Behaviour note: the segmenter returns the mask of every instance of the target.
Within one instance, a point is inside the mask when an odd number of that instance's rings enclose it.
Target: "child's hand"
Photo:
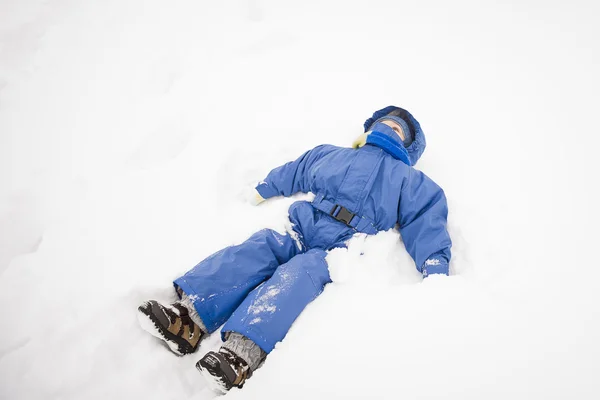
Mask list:
[[[251,195],[248,200],[248,201],[251,205],[256,206],[265,201],[265,200],[255,188],[253,189],[252,190]]]
[[[239,195],[240,199],[244,202],[254,206],[258,205],[266,200],[260,194],[256,189],[255,185],[247,186],[242,189]]]
[[[237,194],[238,201],[249,204],[255,206],[265,201],[265,200],[259,193],[256,189],[256,183],[251,185],[245,185],[241,187]]]

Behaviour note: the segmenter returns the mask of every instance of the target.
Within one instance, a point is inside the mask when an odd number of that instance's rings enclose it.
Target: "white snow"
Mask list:
[[[349,146],[373,110],[392,104],[405,106],[420,120],[429,144],[418,166],[444,188],[450,204],[449,229],[454,242],[451,277],[432,276],[422,281],[395,231],[354,238],[347,250],[337,249],[328,256],[333,282],[300,316],[288,334],[242,390],[227,394],[233,399],[323,399],[327,398],[410,399],[599,399],[600,271],[596,253],[599,221],[597,108],[600,103],[598,3],[593,1],[547,2],[444,1],[400,2],[234,0],[229,2],[133,0],[1,0],[0,9],[0,399],[209,399],[215,396],[193,365],[206,352],[219,347],[219,334],[211,335],[195,355],[177,358],[137,325],[136,308],[144,299],[173,300],[172,280],[212,253],[266,227],[285,232],[286,210],[295,199],[274,199],[252,208],[239,193],[277,166],[322,143]]]

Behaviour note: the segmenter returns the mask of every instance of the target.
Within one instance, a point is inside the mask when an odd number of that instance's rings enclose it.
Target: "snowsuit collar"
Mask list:
[[[395,158],[410,166],[412,165],[408,152],[397,133],[392,128],[385,124],[381,123],[375,123],[371,128],[371,130],[362,135],[354,142],[353,147],[355,148],[359,148],[365,145],[371,145],[382,149]]]
[[[366,144],[372,145],[382,149],[397,159],[405,163],[406,165],[411,166],[408,152],[404,146],[399,136],[392,128],[385,124],[381,123],[375,123],[371,128],[370,134],[367,135]]]

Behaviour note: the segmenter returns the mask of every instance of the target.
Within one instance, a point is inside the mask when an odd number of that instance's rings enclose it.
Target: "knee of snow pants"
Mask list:
[[[281,264],[285,263],[299,252],[295,242],[288,234],[282,235],[270,229],[265,229],[256,233],[243,243],[225,248],[202,261],[184,275],[174,281],[175,287],[182,289],[193,303],[198,314],[209,332],[213,332],[229,318],[233,312],[253,289],[270,277]]]
[[[326,252],[319,249],[312,249],[305,253],[296,256],[278,268],[270,279],[250,293],[244,301],[235,311],[223,328],[223,333],[231,331],[240,333],[255,342],[267,353],[271,352],[277,342],[281,341],[286,335],[292,324],[305,307],[309,303],[322,292],[325,284],[331,282],[327,264],[325,260]]]

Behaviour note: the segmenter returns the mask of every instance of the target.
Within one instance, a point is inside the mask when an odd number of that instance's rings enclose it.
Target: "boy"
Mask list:
[[[139,306],[139,319],[144,329],[165,342],[178,355],[190,354],[196,350],[201,340],[225,323],[222,332],[223,345],[218,352],[208,352],[196,365],[214,389],[225,393],[233,387],[240,388],[265,359],[276,343],[283,339],[294,321],[308,303],[318,296],[330,279],[326,259],[327,251],[344,245],[356,233],[374,234],[398,225],[407,250],[415,261],[417,269],[426,277],[430,274],[449,274],[451,240],[446,229],[447,203],[442,189],[421,172],[412,168],[425,150],[425,138],[418,122],[410,113],[400,107],[390,106],[376,112],[364,123],[365,133],[355,141],[352,148],[321,145],[305,153],[298,159],[272,170],[265,179],[256,186],[256,204],[275,196],[290,196],[298,192],[312,192],[316,196],[312,202],[298,201],[289,208],[290,230],[284,235],[269,229],[257,232],[242,244],[225,248],[204,260],[173,283],[181,300],[168,307],[152,300]]]

